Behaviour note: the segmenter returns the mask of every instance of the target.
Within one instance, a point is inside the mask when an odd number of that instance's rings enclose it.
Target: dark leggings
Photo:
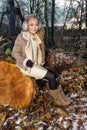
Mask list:
[[[47,73],[44,78],[45,79],[47,79],[49,84],[50,89],[53,90],[57,89],[58,85],[58,81],[57,83],[55,75],[51,72],[47,71]]]

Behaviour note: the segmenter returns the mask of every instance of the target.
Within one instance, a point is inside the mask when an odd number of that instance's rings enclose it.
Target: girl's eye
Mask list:
[[[35,25],[38,26],[38,24]]]
[[[30,26],[38,26],[38,24],[34,25],[35,24],[30,24]]]

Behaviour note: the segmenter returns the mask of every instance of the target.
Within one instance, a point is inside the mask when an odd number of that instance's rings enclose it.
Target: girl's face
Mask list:
[[[35,18],[31,18],[28,22],[28,29],[31,34],[35,34],[38,30],[39,28],[39,24],[37,19]]]

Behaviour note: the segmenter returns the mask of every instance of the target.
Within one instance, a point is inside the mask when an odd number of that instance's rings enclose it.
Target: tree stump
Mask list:
[[[0,61],[0,105],[9,105],[11,107],[18,109],[23,108],[30,104],[34,97],[35,91],[35,87],[34,89],[35,84],[34,79],[26,76],[20,72],[20,71],[16,66],[15,64],[10,63],[6,61]]]

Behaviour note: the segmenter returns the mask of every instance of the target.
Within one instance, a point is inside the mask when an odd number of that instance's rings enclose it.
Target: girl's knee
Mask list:
[[[55,75],[52,73],[50,73],[50,78],[49,76],[50,80],[51,80],[55,79]]]

